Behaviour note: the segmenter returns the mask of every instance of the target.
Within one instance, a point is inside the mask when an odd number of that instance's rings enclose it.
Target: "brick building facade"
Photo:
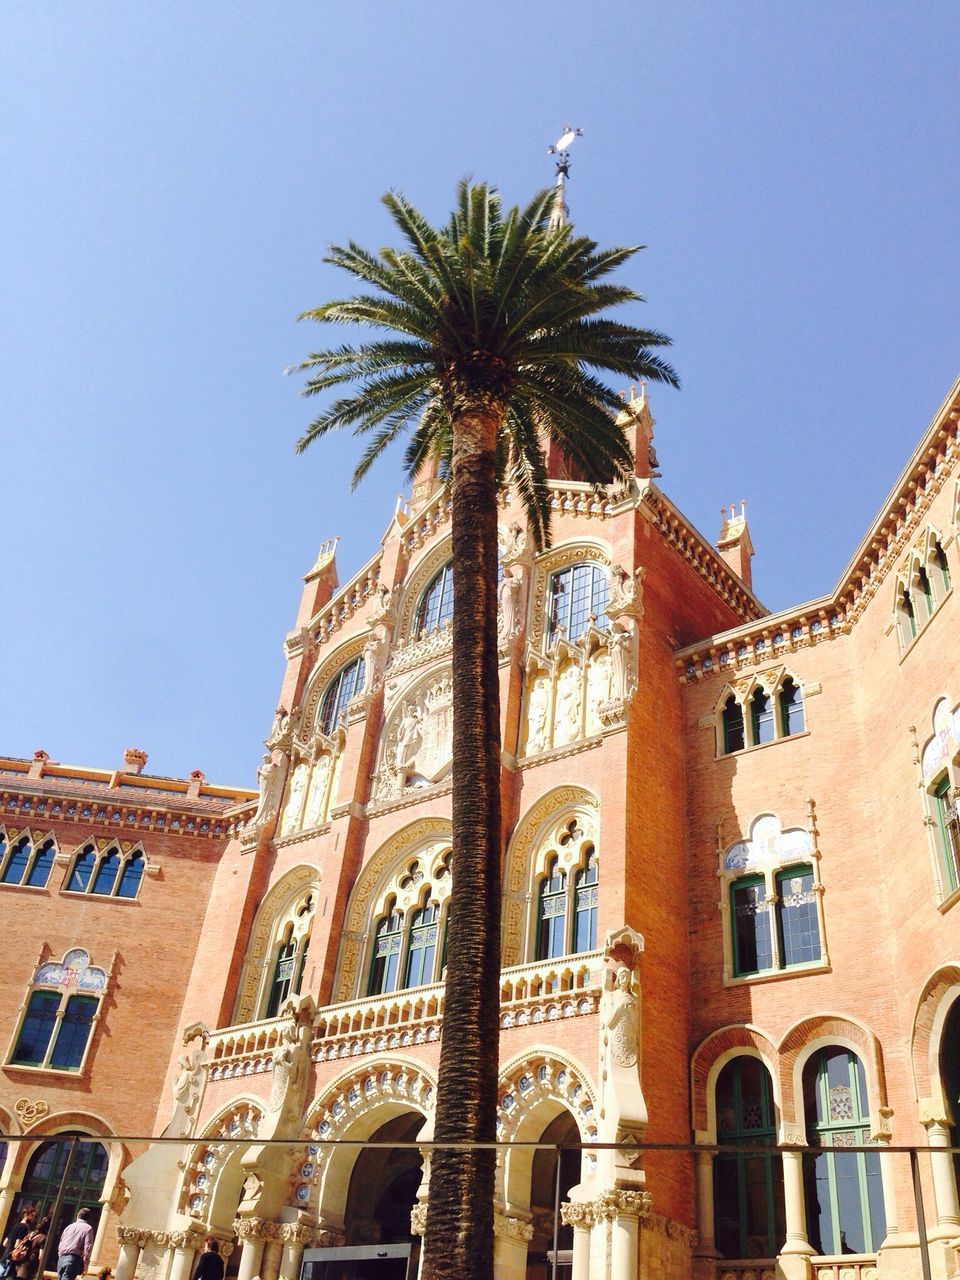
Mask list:
[[[888,1145],[929,1145],[921,1170],[933,1275],[953,1275],[960,1224],[957,1171],[943,1147],[955,1139],[960,1089],[960,668],[957,607],[960,382],[944,402],[832,593],[771,616],[750,591],[750,535],[743,510],[731,510],[713,547],[684,518],[650,477],[651,416],[643,396],[623,410],[639,456],[635,483],[601,497],[552,464],[553,546],[534,556],[516,503],[502,507],[500,648],[504,885],[500,1132],[503,1141],[695,1143],[703,1153],[572,1151],[561,1160],[564,1236],[574,1278],[709,1277],[920,1275],[918,1232],[908,1157],[882,1154]],[[31,1138],[5,1152],[0,1197],[5,1212],[41,1187],[36,1172],[57,1133],[99,1135],[104,1156],[85,1193],[103,1207],[97,1248],[125,1280],[186,1280],[205,1232],[235,1246],[229,1267],[243,1280],[294,1280],[305,1246],[408,1240],[421,1230],[430,1177],[415,1147],[387,1157],[331,1140],[428,1141],[436,1086],[450,842],[450,584],[448,495],[425,475],[389,523],[376,555],[341,588],[329,545],[308,574],[256,793],[32,762],[0,761],[5,841],[0,900],[13,947],[0,984],[7,1053],[0,1071],[0,1123]],[[499,1280],[540,1280],[553,1234],[554,1154],[508,1145],[498,1172],[496,1262]],[[144,1132],[184,1141],[145,1149],[121,1139]]]

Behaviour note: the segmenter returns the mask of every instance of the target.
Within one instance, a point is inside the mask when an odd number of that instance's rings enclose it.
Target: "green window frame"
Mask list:
[[[952,585],[949,565],[944,548],[941,543],[937,541],[934,548],[934,560],[940,573],[942,587],[944,595],[950,591]]]
[[[884,1239],[886,1228],[879,1152],[845,1152],[844,1148],[869,1144],[869,1109],[864,1068],[858,1056],[843,1047],[827,1047],[814,1054],[804,1068],[803,1083],[808,1145],[816,1151],[804,1157],[805,1202],[808,1240],[821,1255],[874,1254]]]
[[[373,951],[367,995],[372,996],[391,993],[397,989],[402,945],[403,915],[391,904],[386,914],[381,917],[375,926]]]
[[[782,968],[818,962],[822,956],[819,920],[813,870],[811,864],[797,864],[778,871],[776,877],[777,906],[776,911]]]
[[[730,905],[734,970],[735,976],[746,976],[774,970],[775,962],[769,912],[766,900],[766,885],[763,876],[743,876],[732,882],[730,889]]]
[[[38,1219],[53,1210],[62,1181],[71,1146],[69,1139],[74,1136],[86,1140],[78,1143],[58,1219],[51,1224],[49,1236],[56,1241],[70,1222],[74,1221],[80,1208],[89,1209],[89,1222],[95,1234],[104,1207],[101,1198],[108,1167],[108,1154],[104,1146],[86,1134],[72,1130],[57,1135],[55,1139],[44,1142],[31,1156],[22,1184],[13,1201],[9,1224],[17,1221],[25,1208],[31,1206],[36,1207]]]
[[[537,955],[538,960],[554,959],[567,954],[567,878],[565,872],[558,869],[557,858],[553,857],[548,862],[546,874],[541,881],[539,893]]]
[[[775,711],[773,698],[763,688],[757,688],[750,699],[752,745],[760,745],[774,741],[776,734]]]
[[[786,1238],[782,1159],[778,1151],[721,1153],[714,1158],[714,1194],[715,1244],[723,1257],[730,1259],[775,1258]],[[718,1076],[715,1089],[718,1146],[773,1148],[777,1143],[777,1124],[770,1073],[760,1059],[742,1054],[727,1062]]]
[[[960,804],[955,800],[951,802],[951,781],[948,773],[935,786],[932,794],[944,877],[944,896],[948,896],[960,886]]]
[[[793,679],[789,677],[783,681],[778,694],[778,701],[780,713],[780,729],[782,736],[786,737],[803,732],[805,728],[805,712],[803,699],[801,691]]]
[[[732,693],[725,701],[721,717],[722,754],[730,754],[744,749],[746,742],[743,708]]]

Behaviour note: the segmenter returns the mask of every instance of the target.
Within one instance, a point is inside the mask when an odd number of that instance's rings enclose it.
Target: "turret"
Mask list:
[[[722,526],[716,544],[721,557],[732,571],[737,574],[747,588],[752,590],[752,574],[751,563],[754,551],[745,515],[745,501],[741,500],[738,511],[736,503],[731,504],[728,517],[726,508],[721,508]]]

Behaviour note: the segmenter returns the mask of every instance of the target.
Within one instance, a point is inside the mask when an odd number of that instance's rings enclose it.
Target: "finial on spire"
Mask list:
[[[556,143],[548,147],[548,154],[556,155],[556,183],[554,203],[548,226],[550,230],[556,230],[567,222],[569,211],[565,202],[565,184],[570,168],[569,148],[573,141],[583,133],[582,129],[565,125]]]

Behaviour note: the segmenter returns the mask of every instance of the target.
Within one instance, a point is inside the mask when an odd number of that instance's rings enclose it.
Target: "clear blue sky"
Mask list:
[[[503,3],[187,0],[141,3],[6,0],[0,34],[2,378],[0,752],[115,767],[127,745],[148,750],[150,773],[203,769],[211,780],[250,785],[280,685],[282,644],[318,543],[339,532],[341,580],[372,553],[400,490],[399,459],[389,459],[353,498],[347,481],[357,448],[349,436],[293,457],[310,409],[283,370],[320,338],[293,318],[345,287],[320,260],[326,244],[351,237],[376,249],[389,234],[378,196],[395,186],[440,220],[462,175],[488,179],[513,203],[553,180],[546,148],[566,121],[586,130],[574,152],[569,204],[578,227],[602,242],[648,244],[627,277],[649,300],[632,318],[672,334],[683,391],[653,391],[664,488],[707,536],[717,536],[720,505],[745,497],[756,549],[756,590],[772,609],[820,594],[831,587],[960,367],[957,188],[959,7],[954,1],[829,3]]]

